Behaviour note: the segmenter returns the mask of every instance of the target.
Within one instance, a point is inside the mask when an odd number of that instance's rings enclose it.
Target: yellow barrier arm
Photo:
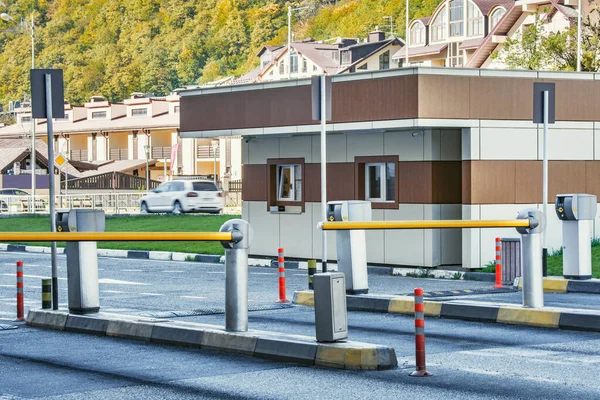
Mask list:
[[[234,240],[232,232],[58,232],[54,233],[48,232],[0,232],[0,241],[9,242],[42,242],[89,241],[222,241],[229,242]]]
[[[341,230],[376,230],[399,229],[439,229],[462,228],[505,228],[530,227],[530,219],[523,219],[521,220],[449,220],[395,221],[367,221],[345,222],[319,222],[318,228],[326,231]]]

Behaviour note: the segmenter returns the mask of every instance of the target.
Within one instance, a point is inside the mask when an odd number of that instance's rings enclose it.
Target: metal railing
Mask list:
[[[70,153],[70,159],[74,161],[82,161],[87,162],[88,160],[88,150],[71,150]]]
[[[220,155],[220,150],[217,146],[215,150],[211,145],[198,145],[197,148],[197,158],[212,158],[210,159],[217,157],[217,159]]]
[[[110,149],[109,154],[110,161],[111,160],[127,160],[129,159],[128,154],[128,149],[126,148],[118,148],[114,149]]]
[[[139,212],[139,200],[147,193],[141,191],[130,193],[116,193],[79,194],[59,195],[55,196],[56,208],[91,209],[104,210],[106,214],[135,213]],[[25,196],[0,196],[0,214],[43,213],[49,213],[49,195],[36,195],[35,209],[30,209],[31,197]]]

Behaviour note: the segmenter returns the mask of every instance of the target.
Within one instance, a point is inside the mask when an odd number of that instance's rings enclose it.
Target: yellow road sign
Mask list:
[[[60,153],[54,157],[54,164],[57,168],[61,169],[67,162],[68,161],[66,155],[62,154],[64,153]]]

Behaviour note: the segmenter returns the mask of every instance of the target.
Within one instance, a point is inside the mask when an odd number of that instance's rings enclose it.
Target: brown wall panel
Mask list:
[[[548,201],[554,202],[556,194],[565,193],[583,193],[586,189],[586,161],[553,161],[549,162],[548,171],[548,193],[549,197]]]
[[[460,161],[434,161],[432,164],[432,198],[434,204],[461,204],[462,200],[462,166]]]
[[[327,163],[327,201],[342,200],[355,200],[355,168],[354,163]],[[306,201],[311,202],[321,202],[321,179],[320,164],[305,164],[307,178],[305,183],[306,195]]]
[[[340,82],[333,85],[332,92],[333,111],[332,116],[335,123],[380,120],[417,118],[418,108],[418,77],[414,75],[376,79],[367,79],[358,81]]]
[[[471,204],[511,204],[515,203],[516,196],[515,187],[515,161],[472,161],[471,166]]]
[[[470,113],[463,118],[479,119],[512,120],[532,120],[533,98],[533,85],[534,79],[520,78],[501,78],[479,77],[470,77]]]
[[[585,161],[586,169],[586,182],[585,193],[597,195],[600,199],[600,161]]]
[[[515,200],[517,204],[533,203],[538,204],[542,202],[542,161],[527,160],[523,161],[515,161],[515,189],[516,191]]]
[[[242,188],[242,199],[246,201],[268,201],[267,180],[267,165],[244,165],[242,168],[243,183]]]
[[[562,81],[556,80],[556,113],[556,120],[587,121],[597,121],[600,114],[600,82],[596,81]]]
[[[446,118],[457,119],[468,118],[469,110],[469,78],[465,77],[432,75],[420,75],[418,87],[419,89],[419,118]]]
[[[399,180],[399,203],[421,203],[430,204],[433,202],[432,189],[432,162],[399,162],[398,174]]]
[[[472,204],[472,190],[471,186],[472,174],[472,170],[471,165],[472,161],[462,161],[462,168],[461,172],[462,180],[462,194],[461,199],[463,204]]]

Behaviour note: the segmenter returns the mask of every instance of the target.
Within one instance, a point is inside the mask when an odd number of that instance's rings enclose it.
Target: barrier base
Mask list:
[[[291,302],[287,299],[280,299],[275,302],[277,303],[289,303]]]
[[[506,287],[504,285],[500,284],[495,284],[493,287],[493,289],[505,289]]]
[[[409,376],[416,377],[425,377],[432,376],[432,373],[429,372],[425,370],[423,371],[419,371],[417,370],[410,374]]]

